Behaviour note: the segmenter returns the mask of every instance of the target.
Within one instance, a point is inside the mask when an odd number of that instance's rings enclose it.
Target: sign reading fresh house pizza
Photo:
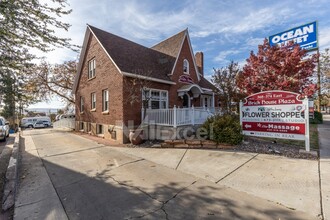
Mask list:
[[[304,111],[308,109],[308,99],[301,100],[299,94],[285,91],[273,90],[275,91],[269,91],[257,93],[247,97],[244,102],[240,102],[240,120],[244,136],[245,135],[285,139],[306,140],[306,150],[309,151],[309,132],[308,117],[304,117]]]
[[[312,50],[317,48],[318,47],[317,40],[317,21],[310,23],[297,27],[291,29],[271,36],[269,38],[269,42],[271,46],[276,45],[286,45],[289,41],[293,41],[295,43],[299,44],[301,48],[308,50]]]

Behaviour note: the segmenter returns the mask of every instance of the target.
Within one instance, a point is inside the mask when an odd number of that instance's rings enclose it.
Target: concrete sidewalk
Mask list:
[[[112,149],[145,159],[198,177],[216,183],[217,185],[229,187],[233,189],[253,195],[281,205],[289,209],[302,211],[311,214],[316,217],[321,217],[318,161],[314,160],[295,159],[279,156],[242,152],[211,150],[183,149],[127,148],[114,148]]]
[[[22,158],[20,170],[20,180],[18,193],[16,197],[14,220],[27,219],[59,219],[64,220],[68,219],[60,200],[56,192],[45,168],[40,158],[31,136],[23,136],[21,144],[21,158]]]
[[[25,144],[22,148],[22,172],[14,219],[130,219],[134,218],[157,219],[318,219],[319,207],[319,197],[314,195],[315,187],[314,166],[315,161],[298,160],[293,161],[279,158],[268,158],[258,154],[200,150],[111,148],[69,133],[58,133],[50,131],[36,131],[32,134],[25,134]],[[283,189],[289,187],[285,201],[293,200],[297,208],[277,200],[266,199],[249,192],[244,192],[243,184],[250,188],[254,185],[258,186],[261,194],[281,193]],[[291,176],[302,163],[295,164],[295,161],[305,162],[304,175]],[[271,183],[273,188],[279,191],[268,192],[269,186],[264,184]],[[290,179],[301,185],[287,185]],[[227,187],[233,183],[238,183],[238,191],[235,186]],[[283,188],[277,178],[282,178]],[[283,171],[290,170],[283,178]],[[304,190],[304,196],[299,190]],[[250,170],[256,169],[255,174]],[[318,201],[313,200],[318,197]]]
[[[321,189],[322,201],[323,213],[324,219],[330,220],[330,115],[325,115],[323,116],[324,122],[318,126],[319,135],[320,153],[320,169]]]

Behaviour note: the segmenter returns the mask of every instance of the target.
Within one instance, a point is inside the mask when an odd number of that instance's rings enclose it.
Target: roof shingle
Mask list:
[[[89,27],[94,34],[103,46],[106,51],[110,56],[116,64],[121,71],[145,76],[159,79],[171,81],[170,77],[167,75],[171,73],[176,58],[152,49],[143,46],[128,40],[107,32],[97,28],[89,25]]]
[[[157,51],[164,53],[168,55],[176,58],[178,55],[180,51],[182,42],[187,30],[184,30],[173,36],[157,44],[152,47],[151,48]]]

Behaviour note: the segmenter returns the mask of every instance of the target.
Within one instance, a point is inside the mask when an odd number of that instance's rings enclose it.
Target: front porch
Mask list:
[[[220,113],[220,108],[210,107],[212,108],[200,107],[195,107],[193,106],[189,108],[179,108],[174,105],[174,108],[160,109],[146,109],[146,112],[142,107],[141,112],[142,120],[142,124],[153,125],[159,125],[173,127],[175,128],[179,126],[192,125],[196,125],[203,124],[207,118],[216,114]],[[144,116],[145,113],[145,118]]]

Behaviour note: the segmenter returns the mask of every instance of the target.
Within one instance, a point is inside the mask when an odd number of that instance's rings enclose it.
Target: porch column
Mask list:
[[[177,112],[176,105],[174,105],[173,110],[173,115],[174,113],[173,118],[173,127],[176,128],[177,126]]]
[[[144,115],[144,108],[142,106],[141,111],[141,123],[143,123]]]
[[[195,123],[195,113],[194,106],[193,104],[191,110],[192,108],[192,124],[194,127]]]
[[[215,100],[214,91],[212,94],[212,106],[214,109],[215,105]]]

